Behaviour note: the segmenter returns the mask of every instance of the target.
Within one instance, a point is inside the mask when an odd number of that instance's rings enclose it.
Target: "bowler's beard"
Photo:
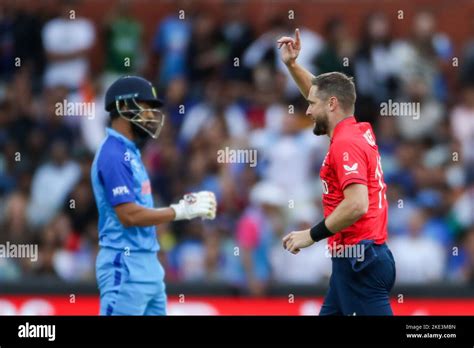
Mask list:
[[[328,118],[327,114],[319,114],[321,115],[316,115],[316,120],[315,125],[313,131],[314,134],[318,136],[327,134],[328,130]]]

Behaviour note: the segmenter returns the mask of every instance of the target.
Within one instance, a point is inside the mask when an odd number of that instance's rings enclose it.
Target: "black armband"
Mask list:
[[[313,241],[318,242],[321,240],[331,236],[334,235],[326,226],[325,224],[325,220],[324,218],[321,222],[310,229],[310,235]]]

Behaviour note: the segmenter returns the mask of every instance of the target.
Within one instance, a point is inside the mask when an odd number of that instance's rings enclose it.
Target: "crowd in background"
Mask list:
[[[283,250],[280,237],[291,231],[309,228],[322,218],[319,170],[329,143],[328,137],[315,137],[305,112],[307,106],[279,58],[276,41],[279,36],[292,34],[296,25],[285,16],[269,18],[266,29],[259,34],[246,19],[238,2],[226,2],[223,19],[189,8],[184,21],[174,12],[158,22],[151,42],[144,41],[144,27],[123,1],[99,23],[78,16],[72,20],[67,1],[50,13],[33,11],[21,4],[0,4],[0,242],[39,244],[39,261],[0,259],[0,280],[20,280],[31,275],[51,274],[68,281],[93,281],[95,256],[98,248],[97,213],[89,177],[93,157],[105,134],[108,116],[103,109],[103,95],[107,86],[119,76],[138,73],[154,81],[164,99],[167,117],[160,139],[146,144],[142,157],[149,173],[156,206],[168,206],[189,191],[212,190],[218,199],[218,215],[214,222],[189,221],[162,225],[157,229],[161,248],[159,256],[165,268],[168,281],[210,281],[223,282],[262,295],[270,283],[326,284],[331,271],[331,260],[326,256],[324,243],[319,243],[295,256]],[[357,89],[356,119],[372,123],[380,150],[389,204],[389,243],[397,262],[397,282],[424,284],[442,281],[474,283],[474,78],[474,39],[455,49],[448,34],[438,31],[435,14],[422,10],[410,19],[411,31],[408,37],[394,37],[390,15],[378,12],[368,13],[361,33],[352,32],[341,17],[328,18],[322,33],[300,26],[303,47],[298,62],[315,74],[339,70],[354,77]],[[390,101],[420,103],[420,116],[381,116],[381,103]],[[257,150],[257,164],[219,162],[216,154],[224,148]],[[57,111],[57,102],[87,102],[95,106],[93,115],[60,116]],[[100,41],[106,58],[101,74],[91,73],[91,49]],[[453,63],[453,57],[458,57],[459,65]]]

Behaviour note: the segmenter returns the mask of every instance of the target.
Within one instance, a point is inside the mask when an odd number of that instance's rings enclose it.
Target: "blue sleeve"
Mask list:
[[[102,153],[97,162],[99,177],[104,187],[105,195],[107,200],[113,207],[124,203],[135,202],[136,198],[133,188],[134,179],[130,161],[127,161],[125,157],[125,152],[115,151]]]

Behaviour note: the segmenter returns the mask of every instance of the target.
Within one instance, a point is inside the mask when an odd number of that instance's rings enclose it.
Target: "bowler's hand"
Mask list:
[[[278,48],[281,49],[281,58],[283,62],[287,65],[289,65],[295,62],[298,56],[301,49],[301,45],[300,34],[299,29],[295,29],[295,38],[285,36],[280,38],[277,42],[278,44]]]
[[[310,229],[299,231],[294,231],[290,233],[283,238],[283,247],[287,250],[294,254],[297,254],[301,248],[305,248],[311,246],[314,242],[310,235]]]

